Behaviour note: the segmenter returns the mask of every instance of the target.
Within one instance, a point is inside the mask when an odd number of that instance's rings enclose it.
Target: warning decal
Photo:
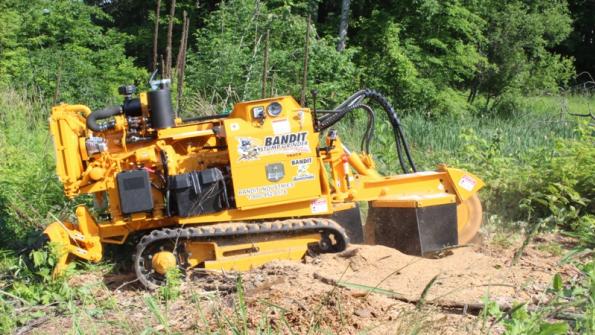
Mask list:
[[[459,181],[459,186],[468,191],[472,191],[476,184],[477,183],[475,179],[469,176],[465,175]]]

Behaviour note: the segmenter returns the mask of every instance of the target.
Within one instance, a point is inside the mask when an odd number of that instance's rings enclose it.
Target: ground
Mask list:
[[[353,245],[343,253],[307,257],[303,263],[277,261],[241,275],[240,286],[237,273],[193,272],[180,286],[180,296],[164,302],[168,291],[157,294],[142,290],[131,273],[111,274],[93,272],[76,276],[69,280],[71,285],[88,287],[90,298],[66,311],[48,310],[56,316],[39,320],[23,330],[35,334],[74,332],[110,334],[127,333],[223,333],[268,331],[286,334],[325,333],[355,334],[418,333],[439,334],[484,333],[490,328],[491,320],[476,316],[475,305],[483,303],[486,296],[504,307],[519,302],[534,306],[547,299],[547,288],[551,286],[553,274],[560,273],[565,277],[577,276],[578,272],[572,265],[559,265],[560,253],[552,247],[572,242],[557,235],[541,235],[527,248],[516,265],[510,264],[521,241],[516,240],[505,243],[481,242],[454,249],[436,259],[413,257],[382,246]],[[435,276],[435,281],[429,287],[422,303],[418,302],[424,291]],[[494,325],[489,332],[501,333],[500,325]]]

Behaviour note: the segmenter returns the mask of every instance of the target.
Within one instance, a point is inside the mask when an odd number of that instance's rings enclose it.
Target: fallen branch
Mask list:
[[[580,117],[591,117],[594,121],[595,119],[595,115],[592,113],[581,114],[577,113],[569,113],[569,115]]]
[[[392,299],[417,306],[423,299],[412,299],[393,291],[380,288],[375,288],[353,283],[340,281],[327,277],[314,272],[313,277],[328,285],[350,289],[367,291],[364,297],[370,293],[375,293],[387,296]],[[428,301],[423,301],[423,304],[435,307],[446,313],[465,314],[469,314],[477,316],[483,311],[486,306],[484,303],[476,303],[462,302],[443,300],[432,300]],[[548,317],[559,320],[576,320],[581,317],[579,314],[557,312],[552,314]],[[518,304],[514,305],[508,304],[498,304],[499,310],[505,313],[510,313],[519,308]],[[538,311],[536,306],[527,306],[527,311],[532,312]]]
[[[49,316],[45,316],[34,320],[26,325],[18,329],[15,333],[17,335],[23,335],[28,333],[35,328],[46,322],[50,320]]]
[[[118,286],[114,291],[118,291],[124,287],[128,285],[132,284],[140,280],[137,277],[136,279],[128,281],[125,282]]]
[[[24,304],[27,305],[32,305],[29,302],[17,296],[5,291],[1,290],[0,291],[0,295],[4,295],[19,301]]]

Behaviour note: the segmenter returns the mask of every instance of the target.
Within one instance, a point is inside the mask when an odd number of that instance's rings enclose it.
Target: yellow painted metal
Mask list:
[[[290,96],[236,104],[230,118],[224,120],[225,133],[228,139],[229,164],[234,174],[233,185],[236,205],[239,209],[244,210],[315,199],[321,196],[321,188],[318,172],[321,168],[316,153],[319,138],[313,129],[311,114],[308,110],[301,108]],[[282,107],[281,113],[275,117],[270,116],[266,110],[271,103],[279,103]],[[263,109],[264,118],[253,118],[254,108],[258,110]],[[276,168],[278,172],[273,180],[269,171]],[[233,116],[243,116],[238,118]]]
[[[54,145],[56,157],[56,169],[58,176],[63,184],[66,195],[70,197],[78,194],[78,187],[77,182],[82,175],[83,171],[83,167],[82,156],[80,147],[79,138],[85,135],[86,125],[86,121],[85,117],[91,113],[88,107],[80,105],[67,105],[63,104],[54,107],[52,110],[52,115],[50,119],[50,130],[54,140]]]
[[[202,123],[196,124],[181,125],[177,127],[172,128],[162,129],[158,131],[158,138],[163,139],[172,139],[176,140],[189,138],[194,137],[210,136],[214,135],[213,128],[213,123]]]
[[[200,242],[194,241],[192,242],[187,242],[185,245],[185,249],[188,255],[188,262],[190,268],[198,266],[204,262],[207,261],[216,259],[216,253],[217,243],[213,242]]]
[[[483,219],[483,212],[480,200],[477,194],[475,194],[465,200],[457,206],[457,218],[458,236],[459,244],[466,244],[472,241],[479,230]]]
[[[310,234],[301,236],[287,237],[278,240],[223,246],[216,246],[214,250],[216,259],[204,261],[204,268],[215,270],[227,270],[246,271],[274,260],[298,260],[302,259],[307,251],[309,244],[316,243],[320,240],[320,234]]]
[[[153,255],[151,260],[153,269],[160,274],[164,275],[170,270],[175,268],[177,264],[176,257],[172,252],[166,251],[159,251]]]
[[[485,184],[481,179],[474,175],[470,173],[460,169],[452,168],[447,167],[446,164],[441,164],[437,167],[439,171],[444,171],[447,173],[449,181],[457,195],[457,202],[459,203],[466,200],[476,194],[479,190],[485,186]]]
[[[318,243],[320,239],[320,234],[307,234],[304,235],[280,238],[273,240],[257,241],[249,243],[234,243],[226,245],[220,245],[215,242],[185,242],[185,249],[188,255],[189,268],[199,266],[207,269],[220,270],[230,270],[245,271],[273,260],[285,259],[290,260],[299,260],[305,255],[309,244]]]
[[[368,176],[376,179],[380,179],[383,177],[374,169],[373,165],[368,166],[365,164],[373,162],[369,155],[363,154],[358,154],[353,152],[348,155],[349,162],[351,166],[357,173],[363,176]]]
[[[59,253],[57,264],[54,270],[54,274],[58,274],[64,270],[70,254],[86,260],[94,262],[101,261],[103,254],[102,255],[103,248],[99,236],[99,232],[94,220],[90,215],[86,207],[78,206],[76,211],[78,222],[78,226],[66,221],[57,221],[49,225],[44,231],[50,241],[56,245]]]
[[[433,206],[455,203],[456,199],[455,195],[444,193],[435,193],[433,194],[414,194],[397,196],[397,195],[380,196],[377,200],[372,201],[372,207],[384,207],[407,208],[415,208]]]
[[[440,165],[436,171],[424,172],[384,177],[376,170],[372,155],[348,152],[338,136],[333,142],[329,137],[320,146],[319,135],[314,129],[311,110],[302,107],[290,96],[237,103],[229,116],[186,124],[177,118],[175,127],[159,130],[151,129],[150,124],[143,121],[138,135],[155,138],[144,142],[126,143],[127,121],[123,116],[115,116],[116,129],[94,134],[86,128],[86,118],[90,113],[89,107],[79,105],[61,105],[53,107],[50,125],[56,151],[56,171],[64,186],[65,194],[70,197],[91,193],[98,202],[106,203],[111,219],[97,223],[86,208],[76,208],[77,223],[55,222],[45,230],[51,241],[64,245],[67,252],[61,264],[66,263],[70,254],[93,262],[102,258],[102,243],[123,244],[132,233],[171,226],[207,224],[234,221],[251,221],[295,217],[322,216],[353,207],[357,201],[371,201],[373,206],[422,207],[457,202],[460,230],[469,230],[478,210],[474,202],[468,202],[484,184],[479,178],[467,172]],[[230,170],[236,208],[192,217],[166,216],[165,200],[161,190],[165,188],[163,156],[167,158],[167,171],[170,176],[213,167]],[[225,256],[225,247],[215,244],[191,244],[194,266],[204,262],[208,268],[246,269],[271,259],[282,258],[297,259],[302,257],[307,243],[315,238],[295,238],[257,243],[260,249],[249,262],[246,255]],[[151,211],[129,215],[122,214],[116,177],[121,171],[143,169],[149,172],[154,205]],[[104,152],[89,154],[84,143],[91,135],[102,138],[108,149]],[[147,93],[140,93],[142,116],[149,117]],[[270,115],[266,109],[273,103],[281,104],[281,113],[277,116]]]

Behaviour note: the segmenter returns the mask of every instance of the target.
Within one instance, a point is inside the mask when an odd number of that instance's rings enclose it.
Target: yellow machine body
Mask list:
[[[314,113],[288,96],[238,103],[229,115],[192,121],[175,119],[172,126],[158,129],[148,121],[151,117],[151,108],[146,92],[139,95],[140,112],[132,118],[122,113],[113,116],[109,129],[99,132],[89,129],[85,121],[91,113],[87,106],[62,104],[54,107],[49,121],[56,152],[56,170],[68,198],[88,193],[94,196],[96,205],[92,211],[82,206],[76,209],[77,222],[58,221],[48,226],[45,232],[51,241],[65,246],[57,271],[61,271],[71,255],[94,262],[102,260],[103,244],[123,244],[131,235],[165,228],[206,227],[216,224],[248,223],[314,217],[331,218],[337,213],[357,208],[357,202],[369,202],[370,207],[398,209],[403,208],[421,209],[446,205],[456,206],[459,236],[472,219],[477,221],[477,209],[469,211],[468,204],[484,184],[479,178],[467,172],[440,165],[437,170],[384,177],[375,169],[372,156],[348,151],[339,138],[321,138],[315,127]],[[265,234],[252,239],[198,240],[184,240],[187,267],[199,266],[211,269],[228,269],[245,270],[275,259],[301,259],[306,252],[308,245],[320,241],[322,234],[311,232],[298,234]],[[151,261],[158,273],[172,267],[177,255],[156,252]],[[197,192],[200,187],[209,204],[196,200],[191,209],[183,208],[184,198]],[[221,178],[205,192],[206,178]],[[366,242],[375,243],[374,232],[366,228]],[[270,115],[267,110],[273,104],[281,110],[277,115]],[[149,179],[143,193],[133,193],[143,188],[139,181]],[[224,196],[208,198],[212,189]],[[206,210],[196,210],[196,206],[205,206]],[[178,185],[189,182],[188,189]]]

